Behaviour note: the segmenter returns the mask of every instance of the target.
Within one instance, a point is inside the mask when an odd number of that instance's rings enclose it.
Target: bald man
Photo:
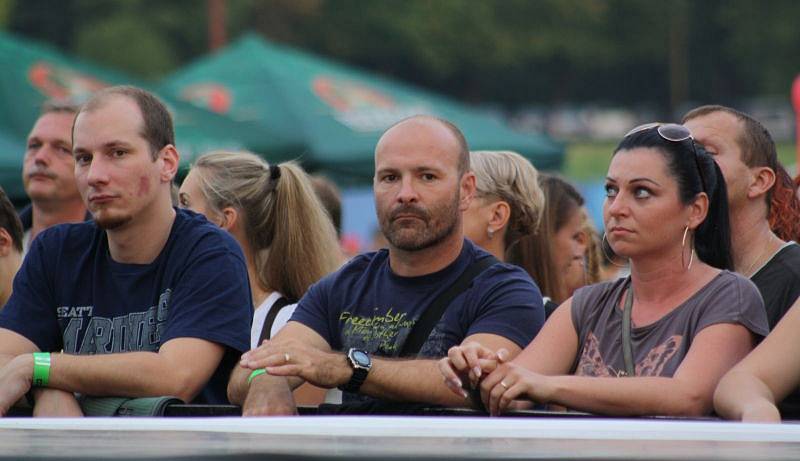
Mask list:
[[[243,404],[243,415],[294,414],[296,410],[290,390],[305,381],[321,387],[342,389],[344,407],[361,413],[365,401],[417,402],[430,405],[468,406],[471,402],[465,389],[461,399],[447,388],[436,364],[451,347],[474,340],[496,351],[506,349],[509,358],[517,354],[538,332],[544,320],[541,293],[523,269],[501,263],[463,237],[462,215],[475,194],[475,176],[469,169],[469,149],[461,132],[448,121],[420,115],[401,121],[382,134],[375,151],[374,199],[381,229],[389,243],[388,248],[358,256],[336,272],[321,280],[302,298],[289,324],[272,340],[245,354],[232,376],[227,392],[232,402]],[[409,336],[421,336],[414,329],[423,313],[434,303],[448,307],[440,317],[434,316],[432,331],[425,332],[418,351],[405,344]],[[445,301],[435,301],[464,274],[475,274],[467,286]]]

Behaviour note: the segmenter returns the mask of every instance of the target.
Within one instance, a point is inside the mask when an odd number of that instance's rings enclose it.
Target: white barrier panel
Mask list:
[[[538,418],[294,417],[290,418],[164,418],[0,419],[0,458],[24,459],[38,457],[69,459],[96,457],[100,459],[163,459],[182,456],[222,460],[244,455],[269,455],[276,459],[286,456],[302,456],[308,459],[404,459],[495,459],[499,458],[534,459],[800,459],[800,424],[766,425],[697,421]]]

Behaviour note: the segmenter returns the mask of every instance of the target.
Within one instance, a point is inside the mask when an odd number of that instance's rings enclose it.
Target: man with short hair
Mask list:
[[[20,213],[24,233],[23,251],[27,252],[31,241],[43,230],[56,224],[86,221],[87,211],[75,184],[74,173],[74,162],[72,154],[72,125],[78,109],[75,105],[64,102],[48,101],[43,105],[41,114],[35,123],[28,137],[22,172],[24,188],[32,203]]]
[[[0,308],[2,308],[8,300],[12,291],[12,281],[20,266],[22,261],[22,252],[23,248],[22,243],[23,235],[21,223],[12,204],[8,198],[4,190],[0,186]]]
[[[240,353],[248,349],[252,306],[242,250],[231,236],[199,215],[171,207],[170,188],[179,164],[171,118],[165,106],[154,95],[135,87],[113,87],[99,92],[81,108],[74,121],[73,135],[76,186],[95,221],[76,224],[64,224],[45,229],[33,243],[16,279],[12,296],[0,314],[0,396],[0,414],[5,414],[33,385],[34,415],[80,415],[74,395],[139,397],[173,395],[186,402],[226,403],[225,384]]]
[[[243,415],[292,414],[296,411],[290,389],[305,381],[324,388],[342,388],[344,403],[371,399],[463,407],[470,402],[449,391],[437,369],[436,360],[446,355],[450,348],[468,341],[477,341],[508,359],[531,341],[545,320],[540,291],[525,272],[518,267],[494,261],[474,277],[471,284],[444,304],[444,311],[421,338],[419,350],[403,350],[422,315],[463,274],[491,256],[463,237],[462,215],[475,194],[475,176],[469,169],[469,151],[461,131],[447,121],[418,115],[400,122],[384,132],[375,149],[374,197],[380,225],[390,244],[389,248],[356,257],[337,272],[319,281],[301,300],[291,320],[275,338],[244,355],[240,366],[234,371],[228,389],[230,401],[243,404]]]
[[[778,162],[775,144],[766,128],[751,116],[724,106],[713,105],[696,108],[685,115],[683,121],[694,137],[716,159],[725,178],[728,191],[733,259],[735,270],[753,281],[759,289],[767,311],[770,329],[776,324],[800,294],[800,247],[796,243],[781,240],[770,227],[768,218],[772,204],[771,200],[777,177],[783,168]]]

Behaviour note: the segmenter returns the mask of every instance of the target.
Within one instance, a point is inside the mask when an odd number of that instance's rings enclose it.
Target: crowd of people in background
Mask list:
[[[794,358],[800,321],[800,203],[795,182],[780,163],[770,134],[754,117],[724,106],[702,106],[687,113],[681,123],[652,123],[633,128],[614,149],[606,177],[602,233],[593,227],[580,192],[564,178],[540,172],[524,157],[512,151],[470,151],[462,132],[446,120],[414,115],[386,129],[375,147],[374,195],[382,248],[347,259],[341,245],[341,201],[335,185],[325,178],[311,176],[296,162],[272,163],[253,153],[216,151],[199,156],[177,188],[178,152],[167,107],[146,90],[123,86],[101,90],[82,106],[48,103],[30,132],[22,174],[30,205],[18,213],[0,188],[0,415],[25,405],[37,416],[80,416],[84,399],[105,396],[141,397],[171,395],[192,403],[237,403],[245,416],[297,414],[298,405],[316,405],[319,413],[382,414],[439,406],[476,408],[494,415],[530,408],[614,415],[718,416],[739,420],[776,422],[800,409],[800,367]]]

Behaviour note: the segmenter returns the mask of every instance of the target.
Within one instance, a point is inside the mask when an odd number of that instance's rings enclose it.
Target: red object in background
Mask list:
[[[800,74],[794,80],[791,91],[791,100],[794,108],[796,119],[796,150],[798,177],[800,177]]]
[[[340,246],[343,252],[348,259],[358,254],[361,250],[362,245],[361,240],[357,234],[352,233],[348,233],[341,236],[340,241]]]

